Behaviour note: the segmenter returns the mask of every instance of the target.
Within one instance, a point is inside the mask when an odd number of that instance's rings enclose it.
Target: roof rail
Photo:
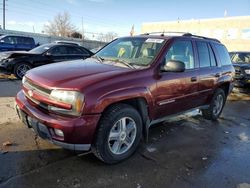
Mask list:
[[[169,31],[165,32],[167,31],[164,31],[160,32],[153,32],[141,34],[144,35],[159,34],[161,35],[159,36],[165,36],[165,34],[177,34],[181,36],[191,37],[200,38],[204,39],[211,40],[221,43],[220,41],[214,38],[204,37],[205,36],[194,35],[188,32],[182,32],[176,31],[178,32],[173,31]]]
[[[198,35],[194,35],[190,33],[186,33],[183,35],[182,36],[192,37],[204,39],[211,40],[221,43],[218,39],[206,37]]]
[[[161,36],[165,36],[165,34],[177,34],[183,36],[185,34],[190,34],[186,32],[180,32],[176,31],[178,32],[172,31],[162,31],[160,32],[151,32],[142,34],[140,35],[145,35],[160,34]]]

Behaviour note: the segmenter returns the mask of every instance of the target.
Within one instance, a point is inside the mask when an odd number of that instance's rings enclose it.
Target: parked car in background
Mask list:
[[[1,52],[6,51],[28,51],[34,48],[35,46],[35,42],[33,38],[31,37],[22,36],[12,35],[3,35],[1,36],[0,37],[0,50]]]
[[[24,76],[22,90],[17,94],[15,107],[20,118],[29,128],[33,128],[39,136],[67,149],[86,151],[91,149],[98,158],[106,163],[117,163],[127,158],[133,154],[138,146],[143,135],[147,138],[149,127],[154,124],[165,121],[169,116],[193,109],[200,109],[204,118],[215,121],[221,114],[227,97],[232,90],[234,69],[231,63],[227,48],[217,40],[185,33],[179,36],[171,36],[167,34],[154,35],[146,34],[138,36],[119,38],[110,43],[90,58],[69,63],[51,64],[31,70]]]
[[[35,67],[51,63],[54,63],[64,61],[79,59],[84,59],[89,57],[93,55],[93,53],[87,49],[81,46],[68,44],[56,43],[48,43],[50,44],[45,44],[37,47],[29,51],[30,52],[20,51],[4,52],[0,53],[0,71],[9,74],[13,73],[17,78],[21,79],[25,74],[29,70]]]
[[[238,51],[240,52],[230,52],[230,54],[231,60],[235,69],[235,85],[241,87],[246,87],[250,86],[250,52],[242,52]]]
[[[90,49],[90,51],[94,53],[94,54],[99,51],[102,47],[98,47],[96,48]]]

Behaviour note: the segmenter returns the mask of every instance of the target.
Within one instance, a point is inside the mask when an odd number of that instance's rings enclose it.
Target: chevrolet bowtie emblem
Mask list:
[[[30,90],[29,89],[28,94],[31,98],[33,96],[33,92],[34,91]]]

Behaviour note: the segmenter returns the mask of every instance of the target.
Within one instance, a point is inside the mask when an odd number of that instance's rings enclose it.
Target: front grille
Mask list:
[[[241,73],[241,68],[239,67],[235,67],[235,76],[239,76]]]
[[[26,82],[24,84],[25,87],[30,90],[35,91],[40,94],[45,96],[49,97],[49,96],[51,92],[51,90],[40,86],[31,82],[32,81],[26,80]]]
[[[38,94],[46,97],[50,97],[49,96],[51,92],[51,90],[40,86],[36,84],[35,84],[27,79],[26,80],[24,84],[23,84],[25,88],[28,88],[26,89],[34,91]],[[24,92],[25,95],[27,99],[36,104],[43,109],[48,110],[48,104],[46,104],[35,99],[30,96],[29,95],[28,93]]]

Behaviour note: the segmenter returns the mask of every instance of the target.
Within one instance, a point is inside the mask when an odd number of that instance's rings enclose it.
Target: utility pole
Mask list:
[[[5,0],[3,0],[3,30],[5,30]]]
[[[82,18],[82,41],[84,38],[84,31],[83,20],[83,16]]]

